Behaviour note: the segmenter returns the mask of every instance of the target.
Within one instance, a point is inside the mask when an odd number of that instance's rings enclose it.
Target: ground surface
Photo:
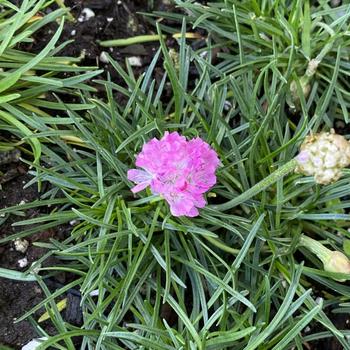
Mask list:
[[[42,300],[43,294],[40,288],[36,285],[32,283],[18,282],[7,279],[0,279],[0,343],[18,347],[31,338],[36,335],[31,326],[28,322],[14,323],[14,321],[33,306]],[[1,166],[1,170],[3,174],[0,179],[2,183],[2,189],[0,192],[0,207],[2,208],[15,205],[23,202],[28,202],[38,198],[38,194],[34,186],[24,189],[23,186],[28,182],[29,177],[26,173],[26,169],[17,163],[11,163]],[[29,265],[41,257],[43,253],[42,249],[36,248],[30,244],[28,248],[25,252],[16,251],[13,243],[0,245],[0,267],[22,271],[27,267],[20,267],[20,263],[21,259],[27,259]],[[13,218],[9,218],[0,226],[0,238],[19,232],[19,229],[12,228]],[[44,238],[45,232],[41,237],[37,236],[27,241],[30,243],[37,239]],[[28,218],[38,214],[34,211],[28,211]],[[7,218],[0,218],[3,220]]]
[[[151,12],[152,9],[162,10],[169,10],[174,8],[169,5],[163,4],[163,0],[155,1],[154,5],[151,10],[145,1],[85,0],[70,0],[65,2],[71,9],[71,13],[77,20],[73,22],[68,20],[66,21],[65,26],[60,42],[74,40],[74,43],[65,47],[60,53],[60,55],[77,57],[81,57],[81,64],[87,66],[98,66],[104,69],[110,73],[113,79],[117,79],[118,77],[110,65],[103,58],[106,52],[115,60],[123,64],[126,58],[135,56],[139,58],[139,65],[133,66],[135,73],[141,72],[151,61],[156,50],[159,46],[157,42],[145,43],[121,47],[103,47],[99,45],[100,41],[123,38],[146,34],[155,34],[156,28],[139,13]],[[33,52],[40,52],[51,38],[58,26],[55,24],[51,24],[37,34],[35,42],[28,49]],[[87,20],[84,16],[86,9],[91,10],[94,16]],[[52,11],[49,8],[47,12]]]

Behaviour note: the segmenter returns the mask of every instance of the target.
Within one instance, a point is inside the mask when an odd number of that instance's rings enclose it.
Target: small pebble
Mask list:
[[[21,200],[19,204],[17,205],[22,205],[26,204],[25,200]]]
[[[22,268],[26,267],[28,265],[28,261],[26,257],[25,258],[19,259],[18,262],[19,267]]]
[[[199,55],[200,57],[204,59],[207,58],[208,54],[208,51],[202,51]]]
[[[71,31],[71,36],[75,36],[76,34],[76,30],[75,29]]]
[[[322,303],[324,299],[321,297],[317,297],[315,300],[315,301],[318,305]]]
[[[224,103],[224,109],[225,111],[229,111],[232,107],[232,103],[226,100]]]
[[[90,8],[84,8],[81,13],[79,17],[78,18],[78,22],[84,22],[89,20],[95,16],[94,10],[93,12]]]
[[[21,350],[33,350],[37,349],[42,342],[48,339],[49,338],[44,337],[43,338],[39,338],[33,339],[21,348]]]
[[[304,330],[305,333],[309,333],[311,330],[311,329],[308,325]]]
[[[123,1],[119,0],[117,1],[117,5],[121,5],[123,3],[121,2]]]
[[[114,18],[112,17],[107,17],[107,22],[109,22],[109,23],[113,21]]]
[[[16,251],[23,253],[25,253],[27,250],[29,246],[29,242],[27,240],[23,239],[16,239],[14,242],[14,246]]]
[[[140,57],[136,56],[131,56],[133,57],[128,57],[127,59],[129,63],[131,66],[140,67],[142,66],[142,62]]]
[[[107,63],[109,62],[107,54],[105,51],[102,51],[99,58],[102,63]]]

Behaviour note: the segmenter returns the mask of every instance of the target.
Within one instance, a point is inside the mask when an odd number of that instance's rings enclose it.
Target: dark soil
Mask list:
[[[31,282],[19,282],[8,279],[0,278],[0,345],[8,345],[14,348],[19,348],[37,335],[29,322],[25,321],[18,323],[13,322],[21,316],[44,298],[43,292],[39,286]],[[29,181],[30,177],[26,174],[27,170],[22,166],[17,163],[9,163],[11,164],[2,165],[0,169],[2,173],[0,177],[0,182],[2,182],[2,189],[0,192],[0,208],[16,205],[23,201],[28,202],[32,201],[38,198],[38,193],[35,187],[32,186],[24,190],[23,186]],[[26,270],[27,267],[20,268],[19,263],[20,259],[27,259],[28,265],[37,260],[43,255],[43,250],[29,245],[27,251],[22,253],[15,250],[13,242],[0,245],[0,267],[15,270]],[[0,239],[20,231],[11,226],[15,218],[0,218],[5,221],[0,227]],[[27,213],[27,218],[37,215],[36,211],[30,210]]]
[[[127,1],[107,0],[65,0],[66,5],[71,8],[71,14],[78,20],[72,21],[66,20],[65,26],[60,39],[60,43],[73,40],[75,42],[65,47],[59,54],[63,56],[80,57],[82,66],[97,66],[110,73],[112,79],[119,79],[113,67],[104,60],[103,56],[107,53],[115,60],[123,65],[128,57],[138,57],[140,60],[140,65],[133,67],[136,76],[140,74],[151,61],[155,52],[159,46],[157,42],[153,42],[122,47],[103,47],[99,45],[100,41],[122,38],[128,38],[134,36],[146,34],[155,34],[155,27],[148,22],[140,13],[150,12],[154,9],[166,11],[172,9],[172,6],[166,4],[168,0],[160,0],[154,1],[154,8],[148,8],[147,1],[143,0],[131,0]],[[31,52],[40,52],[45,46],[51,38],[58,26],[56,23],[51,23],[36,34],[34,43],[25,49]],[[87,20],[84,16],[86,9],[91,10],[94,16]],[[50,12],[58,7],[53,6],[45,11]]]
[[[64,55],[83,57],[83,62],[87,64],[93,64],[103,66],[103,62],[100,61],[101,52],[106,51],[116,60],[121,60],[129,56],[141,56],[142,65],[147,65],[150,61],[157,46],[157,43],[153,43],[117,48],[106,48],[102,47],[97,43],[100,41],[121,38],[125,38],[137,35],[148,34],[154,34],[154,27],[146,23],[142,16],[138,15],[137,12],[148,12],[147,1],[128,1],[100,0],[89,0],[85,1],[77,0],[71,0],[66,3],[71,7],[73,16],[79,19],[77,22],[71,22],[67,23],[62,37],[62,41],[75,39],[75,43],[65,48]],[[84,9],[89,9],[93,11],[95,16],[83,22],[79,22],[84,13]]]
[[[95,80],[100,78],[105,79],[110,78],[114,83],[125,86],[124,82],[113,66],[105,60],[107,53],[124,68],[127,59],[137,58],[138,63],[131,66],[136,78],[146,70],[159,46],[158,41],[119,47],[104,47],[98,44],[102,41],[124,38],[147,34],[156,34],[156,27],[140,13],[150,13],[154,11],[179,11],[167,0],[154,0],[152,8],[148,8],[148,0],[66,0],[65,4],[71,8],[71,13],[76,20],[72,21],[66,20],[65,27],[58,43],[62,43],[74,40],[72,44],[65,46],[59,55],[64,56],[81,58],[80,65],[98,67],[105,71],[98,77],[94,77]],[[35,34],[33,44],[24,48],[31,52],[40,52],[49,41],[58,27],[58,23],[52,23]],[[163,64],[161,59],[156,66],[154,73],[155,80],[159,83],[164,76]],[[97,90],[97,96],[103,98],[105,94],[105,87],[90,82]],[[177,41],[168,35],[166,43],[169,48],[178,48]],[[205,39],[191,40],[192,46],[198,48],[205,45]],[[180,29],[181,24],[162,19],[161,23]],[[84,21],[84,14],[87,9],[93,11],[93,17]],[[167,99],[171,93],[166,88],[162,98]],[[68,96],[69,102],[76,102],[73,96]],[[47,13],[58,8],[54,6],[46,10]],[[116,98],[120,101],[123,97],[116,93]],[[195,79],[189,79],[190,83],[194,83]],[[204,36],[204,32],[198,31]],[[190,75],[192,68],[190,66]]]
[[[45,295],[39,285],[33,282],[21,282],[8,279],[0,278],[0,350],[4,344],[15,349],[20,348],[29,341],[39,336],[29,322],[25,321],[14,323],[17,319],[44,299]],[[25,184],[32,178],[27,174],[27,169],[16,161],[9,163],[11,156],[7,157],[0,153],[0,183],[2,187],[0,191],[0,209],[16,205],[22,202],[31,202],[39,198],[39,194],[35,185],[24,189]],[[62,241],[69,232],[66,227],[62,226],[55,229],[37,233],[23,239],[29,244],[27,250],[23,252],[16,250],[14,241],[9,241],[0,245],[0,268],[22,271],[27,270],[29,266],[43,256],[48,250],[32,245],[36,242],[47,242],[51,237]],[[0,240],[21,231],[21,227],[15,227],[11,225],[18,220],[29,219],[48,212],[46,208],[26,210],[26,217],[0,217]],[[79,295],[77,291],[71,290],[67,295],[67,307],[63,314],[64,319],[72,324],[79,325],[81,318],[79,307]],[[62,273],[44,281],[51,292],[62,286],[70,278],[66,274]],[[48,321],[41,325],[50,334],[55,334],[55,329]],[[50,257],[43,262],[42,266],[52,266],[57,264],[57,259]],[[42,309],[34,314],[34,318],[38,319],[46,310]],[[27,265],[22,267],[20,265],[23,259],[27,259]]]

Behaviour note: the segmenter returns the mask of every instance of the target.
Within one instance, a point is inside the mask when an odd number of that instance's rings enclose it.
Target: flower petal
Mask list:
[[[141,183],[132,188],[131,189],[132,192],[135,193],[142,191],[144,189],[149,186],[149,183],[148,182],[144,182],[142,183]]]
[[[172,215],[177,216],[195,216],[199,214],[197,209],[195,207],[192,197],[189,193],[181,193],[172,192],[164,194],[164,197],[169,204]]]
[[[128,180],[132,181],[138,184],[146,181],[150,181],[152,179],[152,175],[147,172],[143,170],[135,169],[130,169],[132,170],[128,170],[127,175]]]
[[[130,169],[127,174],[127,178],[131,181],[135,182],[138,185],[134,187],[130,190],[134,193],[136,193],[144,189],[148,186],[149,186],[152,180],[152,175],[149,173],[143,170],[135,169]]]

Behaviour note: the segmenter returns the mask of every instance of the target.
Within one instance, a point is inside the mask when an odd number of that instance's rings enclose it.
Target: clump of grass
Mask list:
[[[68,112],[55,120],[23,111],[26,121],[32,120],[37,130],[35,136],[42,144],[42,166],[34,164],[31,183],[50,181],[51,189],[35,202],[0,210],[0,214],[20,215],[28,208],[52,207],[52,213],[15,223],[22,231],[1,241],[18,238],[64,224],[74,223],[70,236],[62,242],[55,240],[35,244],[48,249],[47,256],[56,255],[63,263],[58,266],[41,268],[38,276],[39,261],[28,270],[43,288],[48,297],[18,320],[29,318],[41,336],[48,336],[32,316],[45,305],[58,334],[44,342],[41,349],[53,346],[74,349],[72,338],[83,336],[81,349],[259,349],[303,349],[303,343],[333,337],[348,350],[347,330],[337,329],[328,315],[330,310],[340,313],[348,312],[349,287],[334,280],[338,274],[324,271],[320,261],[299,245],[299,238],[305,232],[338,250],[349,233],[347,229],[349,198],[349,170],[336,182],[320,188],[313,179],[290,174],[270,184],[266,191],[254,194],[253,198],[236,203],[231,200],[250,191],[252,186],[294,158],[301,140],[309,131],[332,125],[331,111],[335,102],[337,84],[341,77],[339,53],[330,84],[316,83],[307,99],[298,81],[296,93],[300,101],[299,120],[294,124],[286,103],[295,64],[294,47],[286,54],[278,43],[283,39],[280,26],[290,27],[285,13],[272,17],[274,8],[266,1],[265,18],[257,22],[270,36],[277,60],[263,55],[261,60],[246,53],[252,45],[271,50],[270,46],[256,37],[245,21],[246,5],[230,1],[209,7],[205,16],[200,5],[176,1],[191,11],[190,19],[211,28],[218,46],[223,46],[223,37],[236,38],[237,44],[229,42],[230,53],[214,66],[212,61],[210,41],[205,58],[185,43],[186,22],[182,26],[183,35],[179,40],[179,63],[176,70],[164,41],[144,74],[136,78],[128,63],[125,70],[110,57],[109,61],[124,81],[123,86],[110,81],[95,81],[106,88],[106,100],[95,99],[87,91],[81,95],[83,111],[76,110],[58,100],[56,109]],[[208,196],[209,205],[194,219],[171,217],[164,202],[144,191],[133,197],[125,172],[134,166],[135,155],[147,140],[166,131],[176,130],[188,137],[199,135],[214,147],[222,162],[217,184]],[[64,322],[56,303],[71,288],[79,289],[84,319],[81,328]],[[70,283],[52,293],[45,287],[45,279],[62,271],[75,275]],[[161,61],[165,71],[160,81],[155,79],[155,68]],[[324,302],[316,301],[313,286],[323,291]],[[61,135],[79,140],[78,145],[66,144]],[[309,334],[301,332],[309,323],[312,327]]]
[[[101,72],[91,67],[78,67],[79,59],[70,57],[58,56],[60,51],[69,43],[58,43],[64,24],[65,8],[53,11],[46,15],[42,15],[40,11],[49,5],[53,1],[32,1],[26,0],[21,2],[19,8],[7,2],[2,4],[2,11],[0,15],[0,80],[0,129],[5,130],[20,138],[31,145],[33,156],[36,162],[40,159],[41,145],[33,133],[39,123],[47,118],[55,119],[50,112],[59,109],[61,105],[48,99],[55,94],[62,94],[73,97],[78,95],[77,90],[94,92],[94,89],[83,82],[95,76]],[[60,24],[51,39],[41,51],[36,54],[28,52],[24,47],[35,43],[34,35],[48,24],[60,20]],[[83,109],[87,107],[79,104],[71,104],[72,109]],[[31,116],[32,112],[41,117],[36,121]]]

